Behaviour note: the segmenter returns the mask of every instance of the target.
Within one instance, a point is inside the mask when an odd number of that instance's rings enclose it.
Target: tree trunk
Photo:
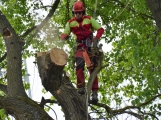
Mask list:
[[[60,49],[56,48],[55,48],[50,51],[51,52],[46,52],[38,53],[37,56],[37,62],[40,75],[42,82],[42,84],[46,90],[50,92],[58,101],[58,102],[61,106],[65,115],[65,119],[68,120],[86,120],[88,116],[87,107],[88,109],[88,97],[87,99],[86,95],[80,95],[72,84],[68,77],[63,69],[67,61],[67,56],[65,52]]]
[[[7,86],[8,92],[8,96],[15,96],[17,95],[22,96],[26,96],[26,95],[25,91],[23,87],[22,76],[22,70],[21,72],[22,64],[22,56],[21,58],[22,44],[18,41],[20,40],[18,36],[16,34],[14,30],[10,24],[9,23],[5,16],[0,11],[0,31],[5,41],[7,53],[7,82],[8,82]]]
[[[156,24],[159,30],[161,31],[161,0],[146,0],[147,3],[149,8],[150,8],[150,12],[151,11],[154,18],[156,22]]]
[[[30,99],[28,97],[26,93],[23,85],[22,74],[22,55],[21,55],[23,43],[19,41],[21,40],[20,39],[8,21],[4,15],[0,11],[0,32],[2,35],[5,41],[6,48],[7,54],[7,85],[1,85],[0,87],[3,88],[6,95],[5,97],[0,96],[0,107],[6,111],[6,113],[11,115],[15,117],[16,120],[53,120],[44,110],[44,109],[40,107],[37,103]]]

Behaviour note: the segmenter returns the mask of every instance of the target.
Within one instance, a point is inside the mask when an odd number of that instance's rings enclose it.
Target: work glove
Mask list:
[[[70,36],[66,34],[61,34],[60,39],[64,41],[68,39],[69,39]]]
[[[97,46],[98,40],[95,36],[95,38],[93,38],[92,42],[93,40],[93,48],[96,48]]]

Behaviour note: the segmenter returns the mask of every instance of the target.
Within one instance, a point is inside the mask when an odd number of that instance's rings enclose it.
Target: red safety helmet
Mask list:
[[[80,1],[78,1],[74,3],[72,12],[81,12],[85,11],[85,9],[84,4]]]

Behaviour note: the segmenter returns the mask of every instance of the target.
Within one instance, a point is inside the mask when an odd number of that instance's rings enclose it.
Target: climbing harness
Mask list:
[[[76,40],[77,44],[77,45],[81,43],[84,45],[88,46],[86,47],[91,47],[92,45],[93,34],[91,32],[91,34],[87,39],[83,40]]]

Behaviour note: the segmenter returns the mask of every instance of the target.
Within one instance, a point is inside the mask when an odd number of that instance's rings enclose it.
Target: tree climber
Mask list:
[[[72,11],[74,17],[68,21],[65,28],[63,33],[62,33],[60,38],[64,41],[64,40],[68,39],[71,32],[73,33],[76,38],[76,42],[77,46],[75,55],[74,55],[76,62],[76,67],[77,85],[78,91],[80,94],[84,94],[85,90],[84,92],[85,83],[84,70],[85,62],[90,74],[92,73],[97,64],[97,57],[94,57],[92,53],[94,48],[97,48],[97,45],[98,41],[104,32],[104,30],[96,20],[95,20],[90,16],[86,15],[85,11],[85,7],[83,3],[80,1],[78,1],[74,3]],[[92,89],[92,101],[97,102],[98,100],[97,94],[98,88],[98,77],[96,77],[93,84]],[[93,37],[93,30],[96,30],[97,32],[95,37]],[[91,61],[91,65],[87,65],[88,61],[85,58],[85,57]]]

